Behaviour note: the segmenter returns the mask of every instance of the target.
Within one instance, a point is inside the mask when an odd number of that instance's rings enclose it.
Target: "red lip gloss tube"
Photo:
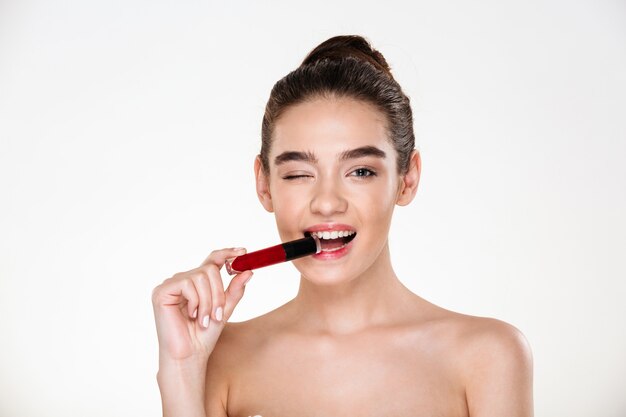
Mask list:
[[[279,263],[290,261],[298,258],[315,254],[321,252],[321,246],[318,236],[310,235],[304,238],[288,242],[253,252],[237,257],[232,260],[226,261],[225,265],[228,273],[232,275],[245,271],[259,268]]]

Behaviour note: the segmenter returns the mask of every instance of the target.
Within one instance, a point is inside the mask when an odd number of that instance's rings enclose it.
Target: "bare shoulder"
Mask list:
[[[431,335],[442,342],[446,350],[469,361],[473,361],[483,355],[500,355],[511,360],[525,361],[530,359],[531,353],[529,345],[523,333],[512,325],[497,319],[467,315],[453,312],[429,303],[421,299],[418,304],[419,311],[415,316],[415,322],[419,324],[418,328],[426,328]]]
[[[476,360],[488,355],[491,360],[497,358],[503,360],[519,362],[524,362],[530,360],[531,356],[530,346],[522,332],[515,327],[503,321],[491,318],[479,317],[463,315],[458,315],[457,321],[460,348],[468,360]]]
[[[470,316],[453,313],[448,316],[448,325],[454,335],[451,345],[452,352],[458,359],[458,375],[464,387],[468,407],[471,416],[479,416],[502,415],[528,417],[533,415],[532,382],[532,355],[530,346],[522,332],[512,325],[496,319]]]
[[[437,339],[444,341],[447,353],[459,359],[459,364],[463,369],[464,374],[477,369],[483,369],[496,366],[515,366],[521,368],[532,366],[532,356],[530,347],[523,333],[512,325],[498,319],[465,315],[443,309],[435,306],[430,315],[429,326],[437,330]]]

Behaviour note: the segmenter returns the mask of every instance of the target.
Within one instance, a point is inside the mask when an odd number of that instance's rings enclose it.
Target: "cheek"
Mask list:
[[[396,199],[396,185],[394,181],[390,180],[389,181],[379,182],[374,185],[370,185],[366,188],[359,190],[355,190],[354,197],[355,200],[360,200],[363,204],[367,204],[372,210],[372,212],[386,212],[388,208],[393,209]]]
[[[396,199],[395,184],[386,182],[380,184],[366,192],[361,193],[358,199],[360,207],[357,209],[361,212],[368,223],[381,233],[385,230],[388,229],[395,206]]]
[[[278,224],[288,224],[297,221],[299,216],[297,214],[303,210],[306,205],[307,197],[301,190],[295,189],[291,189],[287,190],[279,186],[275,186],[272,195],[272,199],[275,216]]]

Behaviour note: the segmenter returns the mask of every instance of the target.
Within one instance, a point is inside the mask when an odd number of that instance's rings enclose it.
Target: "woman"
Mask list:
[[[421,172],[420,154],[415,150],[410,102],[392,76],[384,57],[359,36],[340,36],[329,39],[311,51],[300,67],[276,83],[271,93],[262,124],[262,149],[254,165],[258,198],[265,209],[274,213],[282,241],[301,238],[306,232],[321,236],[323,252],[293,261],[301,275],[299,291],[292,301],[260,317],[241,323],[226,323],[242,296],[252,271],[239,272],[224,291],[220,272],[227,259],[246,253],[242,248],[213,251],[199,268],[173,276],[154,289],[153,300],[160,350],[158,379],[165,416],[340,416],[490,416],[527,417],[532,415],[532,361],[529,347],[519,331],[501,321],[458,314],[433,305],[409,291],[396,277],[389,259],[388,234],[394,206],[409,204],[415,196]]]

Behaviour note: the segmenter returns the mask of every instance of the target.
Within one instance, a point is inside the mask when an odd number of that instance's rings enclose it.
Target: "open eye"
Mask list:
[[[354,170],[350,173],[351,176],[360,177],[372,177],[378,175],[373,170],[366,168],[362,167]]]

